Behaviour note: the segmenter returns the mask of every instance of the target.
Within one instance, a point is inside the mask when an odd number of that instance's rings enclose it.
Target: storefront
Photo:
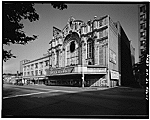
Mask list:
[[[29,85],[30,84],[45,84],[45,82],[47,78],[44,76],[33,76],[29,77],[24,77],[22,81],[22,83]]]
[[[119,86],[120,82],[119,84],[119,72],[112,70],[110,72],[111,79],[110,80],[110,87],[112,87]]]
[[[107,84],[106,75],[107,73],[106,68],[104,68],[96,66],[94,67],[95,66],[91,66],[81,67],[79,64],[78,66],[74,66],[61,68],[50,69],[49,71],[47,68],[47,73],[46,73],[48,78],[47,83],[46,81],[47,85],[62,85],[77,86],[81,86],[83,81],[82,78],[84,75],[84,86],[89,86],[87,87],[94,86],[105,86],[106,88]]]

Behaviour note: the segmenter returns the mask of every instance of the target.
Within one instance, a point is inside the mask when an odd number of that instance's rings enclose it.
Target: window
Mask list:
[[[81,34],[85,33],[83,31],[83,29],[85,27],[81,27]]]
[[[27,73],[29,77],[30,73],[30,72]]]
[[[49,61],[49,65],[52,66],[52,56],[50,56]]]
[[[62,52],[60,52],[59,57],[59,67],[62,67]]]
[[[75,50],[75,41],[72,41],[70,44],[70,51],[72,54]]]
[[[87,25],[87,32],[90,32],[90,27],[91,26]]]
[[[31,75],[34,76],[34,71],[31,71]]]
[[[102,38],[103,36],[103,31],[100,31],[99,34],[99,38]]]
[[[141,46],[145,46],[146,44],[145,40],[140,42],[141,44]]]
[[[39,75],[43,75],[43,71],[41,70],[39,70]]]
[[[34,64],[31,65],[31,70],[33,70],[33,68]]]
[[[142,21],[146,20],[146,18],[145,14],[141,15],[140,16],[140,21]]]
[[[26,66],[24,66],[24,71],[26,71]]]
[[[106,25],[108,24],[108,20],[107,17],[103,19],[105,20],[103,21],[105,26]]]
[[[85,34],[86,32],[86,27],[84,25],[81,29],[81,34]]]
[[[106,37],[108,35],[107,30],[106,28],[104,31],[103,29],[103,35],[101,36]]]
[[[140,12],[143,12],[143,14],[146,10],[146,6],[145,5],[140,7]]]
[[[93,28],[96,29],[97,27],[97,21],[94,21],[94,25]]]
[[[93,49],[94,51],[93,40],[91,39],[89,40],[88,40],[87,44],[87,48],[88,52],[87,50],[87,55],[88,59],[93,59]]]
[[[27,67],[28,71],[30,69],[30,65],[28,65]]]
[[[59,51],[56,51],[57,58],[56,63],[56,67],[60,66],[59,65]]]
[[[43,68],[43,62],[40,62],[40,67]]]
[[[142,37],[146,37],[146,32],[144,31],[145,32],[141,32],[140,35]]]
[[[141,55],[145,54],[146,50],[145,52],[145,49],[141,49]]]
[[[145,29],[146,27],[146,23],[142,23],[141,25],[140,23],[140,29]]]
[[[45,66],[48,66],[49,61],[47,61],[49,60],[45,61]]]
[[[66,33],[68,33],[68,25],[66,28]]]
[[[78,25],[79,24],[75,23],[75,30],[77,30]]]
[[[38,68],[38,63],[35,63],[35,68]]]
[[[100,20],[99,23],[99,27],[103,26],[102,25],[102,20]]]
[[[67,66],[71,65],[75,65],[78,64],[78,49],[77,44],[74,40],[72,41],[71,41],[69,45],[68,44],[66,51],[67,49]]]
[[[36,70],[35,73],[36,77],[38,74],[38,70]]]

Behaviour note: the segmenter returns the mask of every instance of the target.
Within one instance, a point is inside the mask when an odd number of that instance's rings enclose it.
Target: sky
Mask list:
[[[38,39],[35,40],[26,45],[16,45],[4,46],[4,48],[8,50],[12,50],[12,53],[18,58],[12,58],[6,62],[3,62],[3,73],[15,73],[20,70],[20,61],[26,59],[33,60],[39,58],[43,56],[43,54],[46,54],[49,48],[49,42],[52,38],[52,30],[53,26],[54,26],[60,29],[63,29],[67,23],[70,16],[72,16],[76,19],[85,21],[86,22],[91,19],[91,20],[94,19],[94,16],[100,17],[106,15],[110,15],[111,18],[114,22],[119,21],[128,37],[129,40],[132,40],[132,44],[135,49],[135,62],[139,62],[138,55],[138,5],[136,4],[67,4],[68,8],[63,10],[59,10],[54,8],[49,4],[35,4],[34,8],[35,7],[36,11],[39,15],[40,16],[38,21],[34,22],[29,22],[28,20],[24,20],[20,21],[24,24],[24,29],[23,29],[28,36],[37,35],[38,35]]]

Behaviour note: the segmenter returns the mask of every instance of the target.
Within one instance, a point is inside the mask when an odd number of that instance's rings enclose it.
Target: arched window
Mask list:
[[[73,66],[78,64],[78,47],[77,43],[73,38],[72,41],[69,42],[66,46],[67,46],[66,49],[66,62],[67,60],[66,66],[70,66],[71,64]]]
[[[94,57],[94,43],[92,39],[89,39],[87,42],[87,54],[88,64],[91,65],[95,63],[93,63]]]

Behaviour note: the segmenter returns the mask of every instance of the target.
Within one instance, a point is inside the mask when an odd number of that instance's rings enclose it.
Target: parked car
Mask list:
[[[25,85],[21,82],[17,83],[19,82],[15,82],[14,85],[24,86],[22,85]]]
[[[18,85],[17,81],[16,83],[15,81],[14,85]]]
[[[23,86],[25,84],[21,83],[18,83],[19,86]]]

